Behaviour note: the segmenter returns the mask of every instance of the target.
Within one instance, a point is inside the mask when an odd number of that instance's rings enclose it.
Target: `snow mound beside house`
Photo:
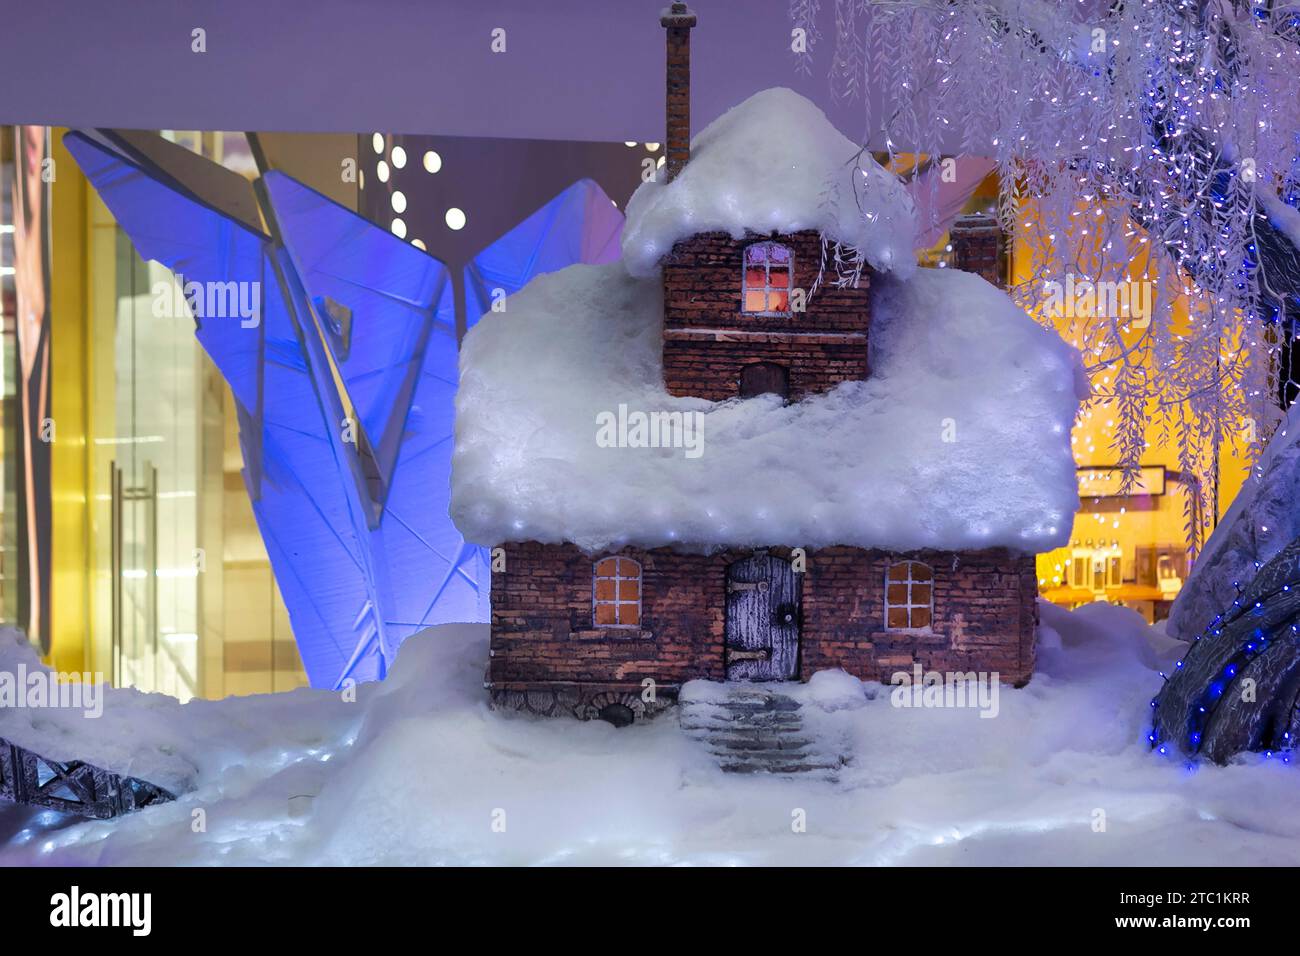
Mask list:
[[[1025,689],[1001,688],[996,720],[973,707],[893,707],[890,689],[830,672],[799,688],[806,728],[844,743],[850,761],[835,781],[723,773],[705,748],[682,732],[672,715],[630,728],[492,712],[481,685],[487,626],[443,626],[406,640],[386,681],[361,685],[356,704],[323,689],[173,707],[166,732],[198,767],[192,788],[176,800],[110,821],[60,819],[58,814],[0,803],[0,866],[43,865],[1137,865],[1220,865],[1226,857],[1261,866],[1300,864],[1300,822],[1294,813],[1298,767],[1250,754],[1231,766],[1186,769],[1183,761],[1155,756],[1146,744],[1150,695],[1181,650],[1125,609],[1095,605],[1072,613],[1042,604],[1043,628],[1054,632],[1033,680]],[[114,720],[122,751],[160,741],[159,713],[124,692],[108,699],[103,720]],[[63,741],[69,752],[86,753],[103,743],[92,721],[81,721]],[[807,833],[791,834],[791,807],[806,809]],[[1095,829],[1098,807],[1106,809],[1106,831]],[[302,730],[314,724],[318,740],[307,742]],[[197,810],[204,811],[206,828],[194,830]]]
[[[617,263],[599,266],[578,265],[538,278],[471,329],[462,349],[451,516],[467,539],[487,546],[506,541],[571,542],[590,552],[622,546],[745,547],[773,545],[964,549],[1003,546],[1029,552],[1057,547],[1066,537],[1079,500],[1068,434],[1086,387],[1076,351],[1031,319],[999,290],[975,275],[949,270],[919,270],[909,279],[876,277],[870,338],[872,376],[786,406],[775,395],[718,403],[667,395],[661,373],[662,293],[658,281],[633,278]],[[698,457],[681,447],[603,447],[598,442],[598,415],[617,416],[621,405],[629,412],[698,413]]]
[[[814,103],[787,88],[776,88],[758,92],[711,123],[692,140],[690,161],[671,183],[664,184],[665,172],[661,166],[657,179],[641,185],[628,204],[622,243],[623,258],[631,275],[645,277],[656,274],[660,260],[678,240],[703,232],[725,231],[739,240],[748,232],[762,234],[813,229],[859,251],[875,270],[909,275],[915,268],[916,215],[913,201],[900,181],[874,161],[870,154],[839,132]]]

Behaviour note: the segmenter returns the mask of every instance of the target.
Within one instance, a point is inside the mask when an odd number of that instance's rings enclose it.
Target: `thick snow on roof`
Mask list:
[[[642,184],[629,202],[621,247],[628,272],[635,276],[654,275],[661,259],[677,241],[698,233],[724,230],[739,240],[748,232],[763,234],[813,229],[858,250],[876,270],[909,273],[915,268],[914,247],[916,232],[914,204],[901,183],[834,127],[817,106],[791,90],[777,87],[755,94],[707,126],[692,142],[690,161],[676,178],[665,186],[662,166],[656,180]]]
[[[1028,552],[1057,546],[1066,539],[1078,501],[1069,432],[1085,387],[1076,351],[1017,308],[1005,294],[977,276],[950,270],[917,270],[911,278],[876,277],[870,338],[872,376],[786,406],[774,395],[720,403],[668,396],[661,381],[661,284],[628,276],[621,263],[576,266],[538,278],[470,331],[463,344],[453,472],[452,518],[467,539],[489,546],[508,540],[570,541],[591,552],[612,547],[678,545],[695,550],[770,545],[815,547],[839,544],[893,549],[1009,547]],[[597,416],[617,416],[622,405],[628,412],[698,412],[701,441],[693,456],[689,447],[601,447]]]

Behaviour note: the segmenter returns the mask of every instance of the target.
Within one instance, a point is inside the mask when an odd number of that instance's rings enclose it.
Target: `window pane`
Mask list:
[[[908,616],[905,608],[895,608],[891,607],[888,612],[888,626],[891,628],[904,628],[908,626]]]
[[[929,607],[922,607],[920,608],[913,608],[911,612],[911,626],[917,628],[929,627],[931,622],[931,613]]]
[[[639,606],[636,604],[630,604],[624,603],[617,605],[619,612],[619,623],[624,625],[635,626],[639,626],[640,622],[639,617]]]
[[[638,579],[630,579],[624,578],[619,581],[618,594],[618,599],[623,602],[632,601],[638,601],[640,594],[640,583]]]
[[[763,267],[757,267],[751,266],[745,269],[744,278],[744,284],[747,289],[762,289],[766,284],[766,274]]]
[[[906,563],[901,563],[890,566],[888,576],[890,581],[903,581],[907,580],[908,576],[907,572],[908,568]]]
[[[595,583],[595,596],[598,601],[611,601],[616,600],[616,596],[615,580],[611,578],[598,578]]]
[[[607,625],[612,625],[618,623],[616,612],[617,605],[613,604],[597,604],[595,611],[595,622],[598,626]]]
[[[633,560],[629,558],[620,558],[618,562],[619,575],[623,577],[639,577],[640,572],[639,565]]]
[[[789,311],[789,292],[783,289],[772,289],[768,295],[768,308],[764,311],[781,312],[785,312]]]
[[[615,576],[618,559],[612,557],[600,560],[596,565],[596,574],[599,576]]]
[[[766,254],[769,262],[774,263],[789,263],[791,259],[791,250],[787,247],[777,243],[768,243],[766,246]]]
[[[908,603],[908,588],[906,583],[891,583],[888,587],[888,602],[892,605],[902,605]]]
[[[746,290],[744,297],[744,310],[748,312],[761,312],[766,311],[765,305],[766,299],[764,292],[761,289],[756,291]]]
[[[923,584],[919,583],[912,584],[911,599],[911,604],[923,604],[928,605],[931,601],[931,585],[927,583]]]
[[[932,578],[932,572],[931,568],[924,564],[917,562],[911,562],[911,576],[914,581],[930,581]]]

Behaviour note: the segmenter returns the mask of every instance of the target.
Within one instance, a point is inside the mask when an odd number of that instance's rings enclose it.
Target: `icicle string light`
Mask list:
[[[1021,239],[1029,259],[1012,293],[1042,320],[1043,284],[1071,274],[1095,281],[1147,280],[1154,291],[1150,321],[1093,315],[1066,332],[1086,356],[1097,402],[1113,403],[1116,413],[1110,441],[1127,483],[1135,479],[1150,436],[1175,450],[1183,473],[1202,479],[1185,506],[1185,529],[1193,551],[1219,508],[1216,463],[1226,446],[1254,459],[1278,419],[1277,396],[1290,397],[1291,322],[1300,314],[1300,213],[1291,227],[1277,208],[1300,197],[1300,6],[1280,0],[1140,0],[1115,5],[1088,0],[829,0],[834,20],[828,76],[834,96],[864,103],[867,142],[893,156],[899,149],[932,156],[958,152],[995,158],[1002,185],[1001,222]],[[796,0],[791,6],[792,24],[817,40],[821,0]],[[799,71],[811,71],[812,47],[795,57]]]

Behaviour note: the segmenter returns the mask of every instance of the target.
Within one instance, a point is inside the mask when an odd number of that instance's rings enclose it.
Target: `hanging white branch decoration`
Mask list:
[[[1030,252],[1012,295],[1045,320],[1044,284],[1072,278],[1086,284],[1147,282],[1154,291],[1150,315],[1092,313],[1071,318],[1068,333],[1085,354],[1096,398],[1113,409],[1112,447],[1127,474],[1134,477],[1147,448],[1149,425],[1176,448],[1183,473],[1202,479],[1188,504],[1189,544],[1199,540],[1217,508],[1214,461],[1229,442],[1255,454],[1295,391],[1289,378],[1293,322],[1300,309],[1300,177],[1300,3],[1295,0],[1114,0],[833,0],[834,50],[827,72],[833,96],[863,103],[871,148],[929,155],[972,154],[994,159],[1003,185],[1002,221]],[[791,4],[792,20],[809,35],[816,34],[820,2],[804,0]],[[801,67],[810,69],[810,46]]]

